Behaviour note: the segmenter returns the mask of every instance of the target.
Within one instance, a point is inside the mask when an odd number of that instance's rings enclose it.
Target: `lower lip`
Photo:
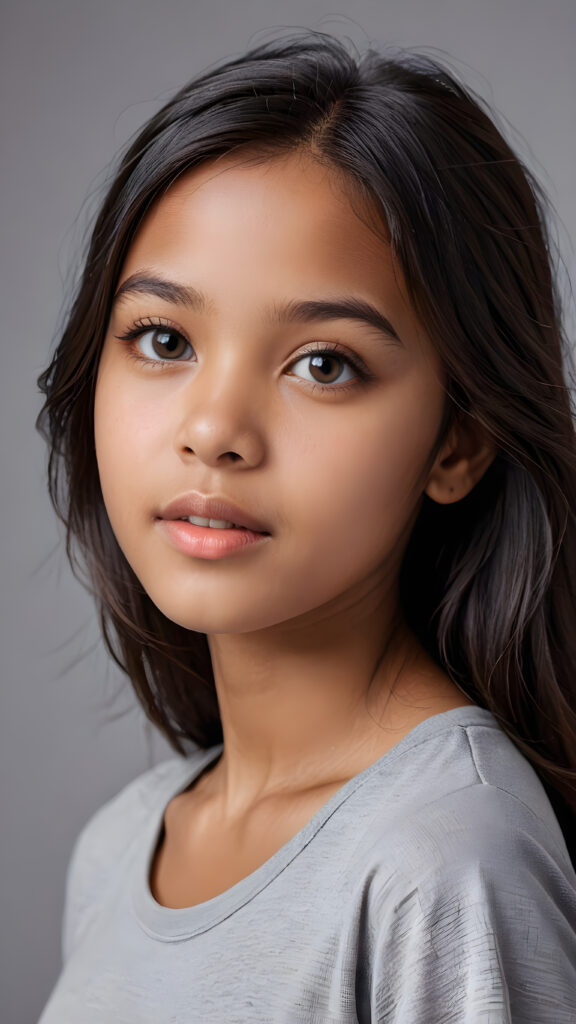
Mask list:
[[[257,544],[269,539],[270,535],[256,532],[246,529],[221,529],[198,526],[183,520],[157,520],[175,548],[185,554],[206,559],[219,559],[242,551]]]

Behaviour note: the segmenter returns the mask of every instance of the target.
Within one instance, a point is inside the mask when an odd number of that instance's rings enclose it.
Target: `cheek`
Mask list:
[[[98,376],[95,395],[95,433],[97,442],[104,448],[108,442],[125,440],[126,446],[132,445],[136,453],[143,444],[146,448],[153,444],[162,423],[166,424],[166,409],[172,405],[171,393],[154,375],[160,376],[159,370],[135,373],[126,362],[126,357],[112,350],[104,351]]]
[[[295,442],[286,437],[286,451],[281,460],[290,466],[285,479],[298,481],[290,506],[298,505],[298,521],[312,528],[320,522],[323,536],[330,544],[347,536],[347,543],[360,546],[374,544],[375,534],[381,536],[383,543],[399,535],[411,515],[424,487],[420,475],[439,426],[442,410],[442,394],[437,402],[423,400],[422,390],[412,385],[388,394],[380,393],[374,402],[345,411],[340,407],[331,418],[323,417],[314,430],[309,430]]]
[[[150,466],[154,446],[158,444],[159,413],[141,394],[120,377],[109,372],[105,365],[99,375],[95,397],[94,430],[96,453],[101,486],[105,502],[113,527],[121,524],[129,507],[131,519],[138,510],[137,496],[146,480],[146,466]]]
[[[127,426],[120,399],[119,393],[107,387],[106,376],[101,376],[98,381],[95,398],[94,423],[95,448],[101,486],[105,502],[109,512],[111,498],[121,490],[124,479],[124,465],[126,458]]]

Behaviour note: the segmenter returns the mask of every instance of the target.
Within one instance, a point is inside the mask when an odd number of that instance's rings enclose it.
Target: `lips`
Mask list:
[[[226,499],[217,497],[209,497],[196,492],[190,492],[171,502],[161,510],[158,518],[166,520],[174,520],[187,518],[193,516],[218,520],[225,520],[258,533],[268,534],[270,532],[265,525],[248,512]]]

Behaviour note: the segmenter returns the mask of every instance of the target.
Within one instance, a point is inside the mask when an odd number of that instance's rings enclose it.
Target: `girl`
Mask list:
[[[232,1022],[437,1024],[576,1021],[576,586],[576,449],[557,300],[539,191],[475,97],[439,64],[418,55],[352,57],[340,42],[322,33],[297,33],[254,48],[191,81],[147,124],[126,153],[97,218],[79,290],[58,350],[39,382],[46,398],[39,424],[50,444],[50,495],[68,530],[68,551],[95,591],[107,646],[129,677],[148,716],[180,755],[144,773],[97,812],[80,833],[69,864],[63,931],[64,969],[41,1018],[42,1024]]]

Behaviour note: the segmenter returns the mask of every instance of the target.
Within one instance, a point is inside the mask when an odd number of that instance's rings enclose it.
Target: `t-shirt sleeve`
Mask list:
[[[146,824],[147,817],[155,805],[165,779],[169,780],[181,770],[181,758],[165,760],[140,775],[99,808],[84,825],[73,844],[66,871],[65,894],[61,930],[62,963],[65,964],[92,921],[98,914],[106,888],[114,878],[120,860],[129,850],[132,842],[138,841],[139,829]]]
[[[372,1024],[576,1024],[576,892],[573,887],[573,874],[529,835],[520,835],[490,844],[490,836],[476,849],[454,843],[449,857],[437,858],[432,867],[415,880],[400,869],[380,892],[381,913],[375,937],[371,1005]]]

